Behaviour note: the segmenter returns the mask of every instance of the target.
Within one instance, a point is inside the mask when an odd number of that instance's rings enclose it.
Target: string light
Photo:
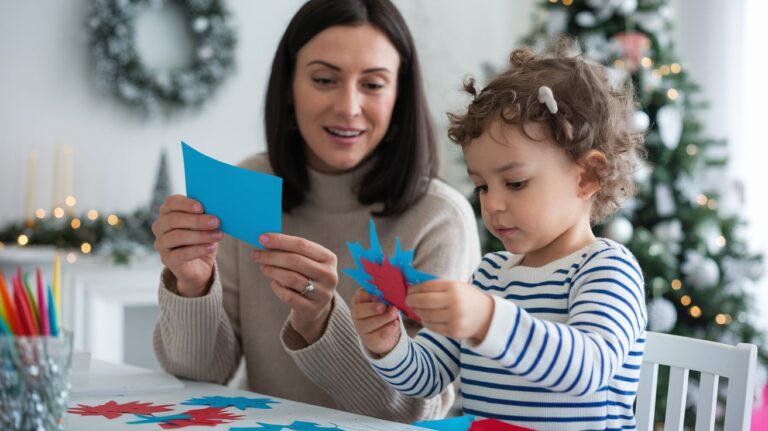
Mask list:
[[[696,154],[698,151],[698,147],[694,144],[689,144],[688,146],[687,144],[686,150],[687,154],[692,156]]]
[[[678,279],[674,279],[671,283],[671,286],[673,290],[680,290],[682,286],[682,282]]]
[[[642,67],[646,68],[650,68],[651,67],[653,63],[651,58],[646,56],[642,58],[641,63]]]
[[[720,325],[723,325],[727,323],[727,319],[725,315],[721,313],[722,314],[717,314],[715,318],[715,322]]]
[[[90,244],[86,242],[85,242],[81,245],[80,249],[83,254],[87,254],[90,253],[92,248]]]
[[[680,301],[683,306],[687,306],[691,304],[692,300],[690,296],[689,295],[685,295],[681,297]]]
[[[724,247],[726,245],[727,241],[725,237],[723,236],[719,236],[716,240],[716,244],[720,247]]]
[[[68,252],[66,259],[68,263],[73,264],[77,261],[77,257],[74,253],[70,252],[69,254]]]
[[[670,88],[667,92],[667,97],[671,100],[675,100],[678,98],[679,94],[677,90],[673,88]]]
[[[707,196],[703,194],[701,194],[697,196],[696,200],[699,205],[703,205],[702,206],[707,204],[708,200]]]
[[[53,211],[53,214],[55,218],[62,218],[64,215],[64,209],[60,207],[56,207]]]
[[[677,74],[681,72],[681,65],[677,63],[673,63],[670,67],[671,72],[675,74]]]
[[[713,198],[708,201],[707,205],[709,209],[713,210],[717,209],[718,204],[717,200]]]
[[[87,214],[87,218],[92,221],[96,220],[98,217],[98,211],[97,211],[94,209],[90,210],[89,210]]]
[[[667,65],[663,65],[659,67],[659,70],[662,75],[666,75],[670,73],[670,67]]]
[[[46,212],[44,209],[40,208],[38,208],[35,213],[36,217],[41,220],[45,218],[46,214]]]
[[[118,225],[119,219],[116,215],[112,214],[110,214],[107,218],[107,223],[112,226]]]
[[[654,69],[651,74],[652,74],[652,77],[656,79],[661,79],[662,75],[660,71],[658,69]]]
[[[563,0],[563,4],[566,6],[568,6],[572,5],[573,1],[574,0]]]
[[[695,318],[699,318],[700,317],[702,313],[700,308],[699,307],[694,305],[689,309],[689,313],[691,316]]]
[[[17,242],[19,246],[26,246],[29,242],[29,238],[28,236],[24,234],[20,234],[17,239]]]
[[[74,229],[78,229],[81,227],[81,223],[80,219],[76,218],[72,219],[70,224],[73,230]]]

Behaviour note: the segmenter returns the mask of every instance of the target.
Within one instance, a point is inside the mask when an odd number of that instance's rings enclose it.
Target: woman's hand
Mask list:
[[[435,280],[409,287],[406,303],[421,319],[422,325],[433,332],[456,339],[467,339],[476,344],[482,342],[485,338],[492,318],[494,307],[493,299],[487,294],[468,284],[449,280]]]
[[[155,249],[159,252],[163,264],[173,273],[177,280],[177,289],[180,295],[190,297],[202,296],[208,291],[213,279],[213,269],[218,245],[224,235],[218,230],[219,222],[217,217],[203,213],[203,207],[199,202],[181,195],[170,195],[160,207],[159,216],[152,226],[152,230],[156,238]]]
[[[337,256],[325,247],[305,239],[289,235],[272,233],[262,235],[259,239],[265,250],[253,250],[252,259],[259,264],[263,274],[272,280],[271,287],[277,297],[291,307],[291,325],[305,340],[308,344],[312,344],[320,338],[325,330],[330,312],[334,293],[338,283]],[[314,289],[310,291],[310,280]]]
[[[352,320],[364,346],[373,353],[380,356],[385,356],[396,346],[401,334],[398,316],[399,312],[394,306],[390,306],[378,301],[377,297],[359,289],[353,297],[351,311]]]

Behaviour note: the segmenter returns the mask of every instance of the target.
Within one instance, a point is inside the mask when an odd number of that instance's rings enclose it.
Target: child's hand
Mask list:
[[[474,343],[481,343],[487,334],[494,308],[493,299],[487,294],[468,284],[449,280],[434,280],[409,287],[406,303],[421,319],[424,327],[442,335],[457,339],[468,339]]]
[[[351,314],[355,327],[365,347],[373,353],[382,356],[386,355],[396,346],[400,336],[400,327],[397,309],[378,301],[377,297],[369,294],[360,288],[354,296],[352,301]]]

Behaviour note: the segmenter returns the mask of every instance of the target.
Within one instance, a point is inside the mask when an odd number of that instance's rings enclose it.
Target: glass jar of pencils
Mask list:
[[[0,430],[60,431],[64,429],[64,417],[66,413],[70,387],[72,340],[72,333],[68,331],[61,331],[58,336],[24,336],[0,335]]]

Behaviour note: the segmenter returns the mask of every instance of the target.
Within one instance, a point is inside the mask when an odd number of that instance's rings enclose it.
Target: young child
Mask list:
[[[437,280],[410,287],[407,300],[425,326],[413,340],[404,335],[398,313],[360,290],[354,299],[352,316],[371,363],[384,380],[406,395],[427,398],[440,393],[450,382],[460,378],[464,414],[496,419],[539,430],[618,430],[635,428],[633,406],[644,348],[646,321],[643,273],[628,249],[610,240],[595,237],[590,226],[615,211],[634,191],[631,174],[644,138],[630,127],[634,104],[631,83],[616,89],[608,82],[605,68],[568,54],[564,43],[556,55],[538,56],[528,49],[512,51],[510,68],[478,93],[471,79],[464,87],[474,97],[464,115],[451,115],[450,138],[462,146],[468,172],[479,195],[483,220],[490,232],[502,241],[507,251],[485,255],[468,284],[459,281]]]

